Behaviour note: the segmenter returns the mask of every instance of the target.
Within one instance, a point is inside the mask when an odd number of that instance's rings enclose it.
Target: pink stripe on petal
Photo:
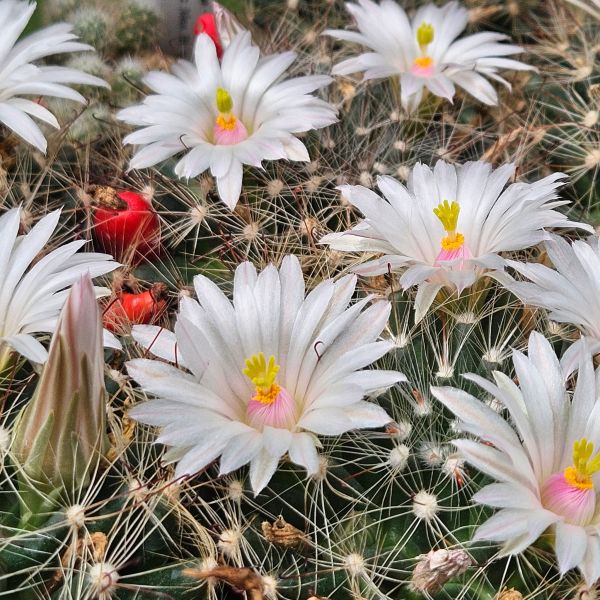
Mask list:
[[[588,525],[594,516],[596,505],[596,494],[593,488],[587,489],[581,489],[567,482],[562,472],[553,475],[548,479],[544,485],[542,492],[542,500],[545,508],[555,513],[564,517],[566,522],[575,525]]]
[[[272,403],[265,403],[252,399],[249,402],[247,408],[247,414],[252,426],[260,428],[265,425],[273,427],[289,429],[293,427],[296,421],[296,408],[295,401],[285,389],[281,387],[280,391]]]
[[[226,129],[217,124],[214,125],[214,133],[215,143],[219,145],[233,145],[241,142],[248,138],[248,133],[246,128],[242,122],[237,118],[235,125],[232,129]]]
[[[413,64],[410,70],[413,75],[424,77],[429,77],[433,74],[434,70],[433,64],[426,66],[421,66],[417,64]]]
[[[446,261],[460,261],[469,259],[473,256],[469,248],[465,243],[460,248],[449,250],[442,249],[437,256],[434,266],[446,266],[440,263]],[[454,268],[458,268],[456,269],[461,270],[465,267],[461,262],[456,265],[450,265]]]

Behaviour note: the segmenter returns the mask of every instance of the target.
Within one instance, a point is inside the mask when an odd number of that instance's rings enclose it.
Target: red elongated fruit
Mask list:
[[[195,24],[194,31],[195,35],[199,35],[201,33],[206,33],[214,42],[218,58],[221,59],[223,52],[223,50],[216,22],[215,17],[212,13],[205,13],[199,16]]]
[[[139,293],[120,292],[117,297],[110,300],[103,313],[103,319],[104,327],[114,333],[126,333],[133,324],[154,324],[167,309],[167,285],[163,283],[155,283],[149,290]]]
[[[94,238],[104,251],[111,254],[118,260],[122,262],[137,262],[156,255],[160,245],[160,220],[150,201],[137,192],[129,191],[117,191],[109,187],[97,187],[94,191],[94,203],[96,207],[94,214]]]

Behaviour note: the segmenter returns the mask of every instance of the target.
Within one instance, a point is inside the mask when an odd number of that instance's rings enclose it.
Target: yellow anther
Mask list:
[[[231,96],[228,91],[223,88],[219,87],[216,92],[216,104],[218,109],[220,113],[228,113],[232,110],[233,106],[233,102]]]
[[[226,130],[233,130],[235,127],[237,122],[236,117],[230,114],[228,115],[219,114],[216,119],[216,123],[219,128]]]
[[[268,394],[274,386],[277,375],[281,367],[275,363],[275,358],[272,354],[267,362],[263,353],[261,351],[259,354],[255,354],[246,360],[243,372],[252,382],[256,387],[257,393]]]
[[[457,250],[463,247],[465,240],[463,234],[459,233],[454,233],[444,237],[441,241],[441,246],[443,250],[448,251]]]
[[[450,234],[456,231],[460,207],[456,200],[449,204],[448,200],[445,200],[432,210],[441,222],[445,230]]]
[[[431,57],[427,56],[423,56],[421,57],[417,57],[414,62],[415,65],[421,69],[427,69],[431,67],[433,63],[433,59]]]
[[[600,471],[600,453],[598,453],[592,458],[594,447],[593,443],[584,438],[579,439],[581,440],[576,440],[573,445],[573,465],[564,470],[565,480],[570,484],[580,489],[589,489],[593,488],[593,482],[592,477],[596,472]]]
[[[416,36],[419,46],[423,49],[433,41],[434,37],[434,30],[432,25],[424,22],[417,28]]]

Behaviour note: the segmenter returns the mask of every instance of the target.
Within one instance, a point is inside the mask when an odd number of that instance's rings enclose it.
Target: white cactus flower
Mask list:
[[[595,236],[586,241],[579,240],[571,243],[557,236],[553,236],[543,244],[554,269],[541,264],[507,261],[508,265],[525,277],[528,281],[516,281],[506,273],[501,279],[504,284],[526,304],[548,310],[549,318],[555,322],[575,325],[584,336],[568,348],[561,360],[567,376],[576,368],[579,358],[579,353],[584,350],[594,354],[600,352],[600,238]]]
[[[72,68],[46,64],[36,65],[31,62],[51,55],[93,50],[92,46],[74,41],[78,38],[72,32],[72,25],[65,23],[52,25],[18,40],[36,8],[36,4],[15,0],[0,0],[0,22],[2,29],[2,36],[0,40],[0,123],[42,152],[46,152],[47,142],[43,133],[32,117],[56,128],[60,126],[54,115],[40,103],[22,96],[63,98],[85,103],[85,98],[66,84],[79,84],[108,87],[107,83],[99,78]]]
[[[213,40],[204,32],[197,36],[194,55],[195,65],[181,60],[172,67],[172,74],[151,71],[143,80],[154,93],[141,104],[124,109],[118,113],[118,118],[141,128],[125,137],[124,142],[139,146],[130,163],[130,168],[139,169],[154,165],[178,154],[185,154],[174,168],[179,177],[193,178],[208,169],[216,179],[219,196],[232,210],[237,203],[242,190],[243,164],[260,168],[263,160],[278,160],[309,161],[308,150],[295,134],[324,127],[336,121],[336,111],[330,104],[312,95],[313,91],[328,84],[331,78],[322,75],[306,76],[285,80],[280,79],[295,59],[293,51],[261,58],[248,32],[240,32],[232,39],[219,62]]]
[[[478,528],[474,536],[475,540],[489,540],[503,543],[501,555],[515,555],[523,552],[550,527],[560,574],[578,567],[589,586],[600,578],[600,499],[598,490],[600,470],[600,395],[590,356],[582,357],[577,385],[572,397],[567,388],[558,359],[548,341],[540,333],[534,332],[529,337],[528,357],[517,351],[512,355],[519,386],[503,373],[494,372],[495,384],[474,374],[465,376],[494,397],[508,410],[511,424],[480,400],[461,390],[450,388],[432,388],[433,395],[459,418],[462,430],[481,440],[463,439],[454,442],[468,463],[497,481],[482,488],[473,498],[477,502],[500,510]]]
[[[420,320],[426,313],[438,292],[444,287],[459,294],[488,272],[504,268],[502,253],[528,248],[550,237],[546,230],[553,227],[578,227],[591,231],[590,225],[572,222],[555,209],[569,202],[557,199],[557,190],[562,184],[563,174],[557,173],[533,183],[518,182],[506,185],[515,173],[515,165],[509,164],[493,170],[490,164],[480,161],[457,166],[439,160],[433,169],[420,163],[413,168],[406,187],[391,177],[378,177],[378,185],[385,198],[362,186],[343,186],[339,188],[348,202],[362,212],[365,218],[350,231],[325,235],[320,241],[337,250],[383,253],[382,257],[367,262],[354,269],[355,273],[372,276],[397,271],[402,272],[400,283],[405,289],[417,285],[418,289],[415,305],[416,321]]]
[[[243,263],[235,271],[233,303],[205,276],[196,276],[194,280],[198,301],[183,297],[174,334],[151,326],[136,326],[133,331],[135,339],[159,357],[185,367],[189,373],[159,360],[139,359],[128,362],[128,372],[153,399],[134,407],[129,414],[138,421],[163,428],[157,440],[171,447],[164,460],[177,463],[176,477],[194,474],[219,457],[221,474],[229,473],[250,462],[250,485],[257,494],[267,485],[284,454],[311,474],[319,473],[318,435],[336,436],[353,429],[383,426],[391,420],[382,408],[364,398],[405,379],[396,371],[362,370],[394,347],[390,342],[378,340],[390,313],[390,303],[367,297],[349,306],[357,279],[349,275],[336,282],[326,279],[305,297],[304,279],[297,257],[286,256],[279,270],[271,264],[259,274],[250,263]]]
[[[497,73],[502,70],[531,70],[531,66],[506,57],[523,52],[522,48],[505,42],[508,36],[492,32],[482,32],[456,39],[467,27],[469,12],[457,2],[451,2],[441,7],[429,4],[418,9],[411,20],[400,5],[392,0],[384,0],[379,4],[370,0],[359,0],[358,4],[347,3],[346,7],[356,21],[358,32],[342,30],[327,30],[323,33],[337,39],[356,43],[366,47],[369,51],[341,62],[334,66],[333,73],[343,75],[364,71],[364,79],[378,79],[392,76],[400,79],[402,106],[412,112],[420,103],[426,90],[451,102],[455,94],[455,86],[459,86],[483,103],[495,106],[498,102],[497,93],[487,78],[500,82],[510,89],[510,84]]]
[[[47,350],[33,335],[37,333],[50,333],[54,331],[59,314],[68,296],[70,286],[86,274],[95,277],[108,273],[119,266],[110,255],[77,251],[85,244],[86,240],[77,240],[59,247],[38,258],[56,228],[61,211],[53,211],[38,221],[26,235],[18,235],[21,219],[21,209],[15,207],[0,217],[0,362],[0,371],[13,349],[33,362],[44,363],[47,357]],[[120,347],[118,341],[109,332],[105,332],[105,344],[114,347]],[[107,288],[95,288],[97,296],[109,293]]]

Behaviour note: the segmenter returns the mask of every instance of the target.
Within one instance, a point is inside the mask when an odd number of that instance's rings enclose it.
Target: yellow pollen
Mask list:
[[[275,358],[272,354],[267,362],[263,353],[261,352],[245,360],[245,366],[243,372],[252,382],[256,387],[256,393],[253,400],[266,404],[270,404],[274,402],[281,389],[281,388],[275,381],[280,368],[275,362]]]
[[[232,114],[219,114],[216,119],[216,124],[222,129],[228,130],[232,130],[235,128],[237,120]]]
[[[256,393],[252,399],[263,404],[271,404],[274,402],[281,390],[281,388],[278,384],[274,383],[266,392],[256,387]]]
[[[454,233],[453,236],[449,235],[445,237],[441,240],[441,245],[442,249],[447,251],[460,249],[464,244],[464,235],[460,233]]]
[[[592,458],[594,447],[593,443],[584,438],[579,439],[573,443],[573,465],[565,469],[564,474],[565,480],[571,485],[580,489],[593,489],[593,484],[592,475],[600,470],[600,451]]]
[[[417,40],[420,47],[423,48],[430,44],[434,38],[434,29],[432,25],[424,22],[419,27],[417,30],[416,35]]]
[[[417,67],[425,69],[430,67],[433,63],[433,59],[431,57],[427,56],[423,56],[421,57],[417,57],[414,62],[414,63]]]

